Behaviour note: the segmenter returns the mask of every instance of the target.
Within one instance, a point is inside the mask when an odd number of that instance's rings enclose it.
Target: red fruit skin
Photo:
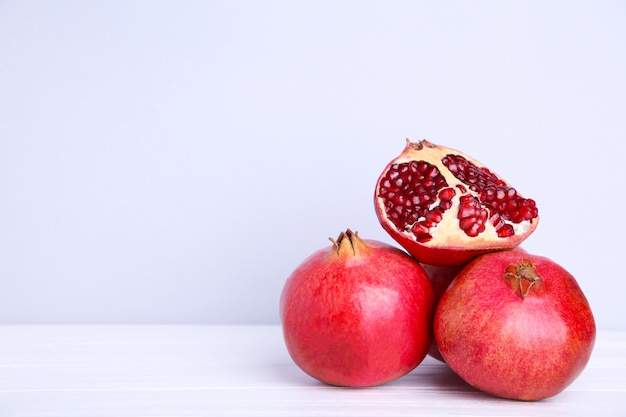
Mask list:
[[[421,264],[429,279],[433,288],[435,298],[435,302],[437,305],[443,294],[459,272],[462,270],[465,265],[453,266],[446,266],[425,264],[421,263]],[[445,362],[434,340],[433,341],[429,349],[428,355],[440,361]]]
[[[436,343],[446,363],[469,384],[489,394],[505,398],[532,401],[554,396],[571,384],[585,368],[593,349],[596,335],[595,321],[587,300],[573,276],[562,267],[547,258],[517,251],[505,251],[485,255],[474,260],[461,271],[440,299],[434,321],[434,331]],[[524,259],[531,261],[541,279],[529,289],[526,298],[522,297],[519,282],[504,275],[508,265],[517,264]]]
[[[419,263],[427,274],[434,290],[436,305],[448,287],[459,273],[467,264],[454,266],[438,265],[432,265],[423,263]],[[436,359],[445,362],[434,340],[432,342],[428,355]],[[510,250],[524,253],[528,253],[521,247],[517,247]]]
[[[289,354],[297,365],[310,376],[331,385],[355,387],[375,386],[391,381],[410,372],[424,359],[432,341],[432,321],[434,314],[434,294],[427,277],[421,266],[404,252],[381,242],[364,240],[369,251],[357,248],[357,255],[346,251],[338,256],[334,248],[323,249],[310,256],[287,279],[280,300],[280,313],[284,338]]]
[[[399,233],[387,223],[381,222],[383,229],[397,242],[418,260],[431,264],[441,266],[457,266],[464,265],[473,259],[485,254],[504,249],[500,247],[489,248],[478,250],[474,250],[461,246],[453,246],[446,248],[430,248],[404,235]],[[383,216],[382,210],[376,205],[376,212],[379,217]]]

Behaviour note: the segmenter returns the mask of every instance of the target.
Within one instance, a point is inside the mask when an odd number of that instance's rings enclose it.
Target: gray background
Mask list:
[[[626,3],[622,1],[419,2],[155,1],[0,1],[0,323],[278,323],[278,298],[286,277],[305,257],[349,226],[365,237],[393,243],[377,223],[372,201],[374,183],[385,165],[403,149],[405,138],[428,140],[460,149],[485,163],[538,203],[542,219],[536,233],[523,245],[528,251],[551,257],[573,273],[588,296],[601,329],[626,329],[624,241],[626,234],[624,179],[626,120]]]

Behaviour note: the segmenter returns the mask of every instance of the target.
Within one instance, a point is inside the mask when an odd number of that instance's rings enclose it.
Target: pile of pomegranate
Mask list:
[[[294,362],[310,376],[330,385],[354,387],[375,386],[400,378],[413,370],[429,355],[443,362],[471,386],[497,397],[533,401],[556,395],[573,382],[587,365],[595,342],[596,327],[589,303],[574,277],[561,266],[546,257],[530,254],[519,246],[537,227],[539,216],[535,201],[523,196],[500,176],[473,158],[458,151],[423,140],[415,143],[407,140],[405,150],[385,167],[377,181],[374,197],[375,212],[382,227],[404,250],[382,242],[363,239],[349,229],[330,241],[331,245],[316,252],[303,261],[286,280],[280,299],[280,316],[286,348]]]

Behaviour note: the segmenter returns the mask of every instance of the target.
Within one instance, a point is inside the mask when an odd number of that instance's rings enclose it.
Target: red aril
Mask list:
[[[478,161],[456,150],[433,144],[425,140],[415,143],[408,140],[403,152],[388,164],[378,179],[375,194],[375,207],[378,218],[384,229],[413,256],[421,262],[436,265],[461,265],[482,254],[516,247],[534,231],[540,218],[534,200],[525,198],[513,187]]]
[[[538,400],[558,394],[577,378],[588,362],[595,342],[596,329],[593,315],[587,300],[573,276],[562,267],[547,258],[516,251],[505,251],[480,256],[461,270],[439,301],[434,321],[434,331],[436,343],[446,363],[469,384],[494,396],[522,400]]]
[[[331,385],[358,387],[383,384],[406,374],[416,367],[425,357],[432,341],[432,321],[434,313],[434,295],[429,281],[421,266],[405,252],[381,242],[361,239],[357,234],[348,230],[333,241],[332,246],[317,251],[296,268],[285,283],[280,301],[280,314],[284,338],[289,354],[297,365],[310,376]]]

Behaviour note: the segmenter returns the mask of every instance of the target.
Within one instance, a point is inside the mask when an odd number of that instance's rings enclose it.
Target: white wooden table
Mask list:
[[[285,350],[279,326],[0,326],[0,416],[41,417],[45,416],[80,417],[103,416],[146,417],[177,416],[273,416],[377,416],[550,416],[626,416],[626,332],[599,332],[594,352],[587,368],[569,388],[557,396],[540,402],[528,403],[494,398],[474,390],[459,379],[443,364],[428,357],[413,373],[383,386],[364,389],[353,389],[325,386],[302,373],[291,360]]]

